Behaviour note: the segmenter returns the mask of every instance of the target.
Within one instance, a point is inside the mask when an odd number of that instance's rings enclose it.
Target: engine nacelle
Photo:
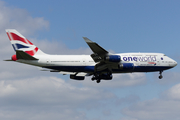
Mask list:
[[[86,77],[82,76],[70,75],[70,79],[80,80],[84,80],[85,78]]]
[[[134,69],[134,64],[132,63],[123,63],[119,65],[119,69],[131,70]]]
[[[121,57],[118,55],[109,55],[105,57],[105,61],[112,62],[117,62],[117,63],[121,61]]]

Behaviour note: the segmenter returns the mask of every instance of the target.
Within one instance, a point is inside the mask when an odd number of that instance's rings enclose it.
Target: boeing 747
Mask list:
[[[80,80],[84,80],[86,76],[92,76],[92,81],[96,80],[98,84],[102,80],[110,80],[113,78],[113,74],[118,73],[123,73],[144,72],[159,72],[160,76],[159,75],[159,79],[163,78],[162,73],[165,70],[171,69],[177,65],[176,61],[161,53],[127,53],[113,54],[109,52],[96,43],[90,40],[86,37],[83,38],[93,52],[91,55],[50,55],[43,52],[37,47],[17,31],[14,29],[7,29],[6,31],[12,45],[16,53],[12,55],[11,59],[5,61],[13,61],[40,67],[47,70],[51,72],[57,72],[63,74],[69,74],[71,79]]]

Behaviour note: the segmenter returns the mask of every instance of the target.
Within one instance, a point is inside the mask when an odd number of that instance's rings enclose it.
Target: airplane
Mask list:
[[[50,55],[43,52],[31,42],[22,35],[15,29],[6,29],[6,32],[14,49],[16,54],[12,55],[11,59],[4,61],[12,61],[31,65],[41,67],[43,72],[44,71],[57,72],[61,74],[66,75],[66,74],[70,75],[70,79],[79,80],[84,80],[86,76],[92,76],[91,80],[94,81],[95,79],[98,84],[103,80],[112,80],[113,76],[112,74],[118,73],[122,73],[145,72],[159,72],[159,79],[162,79],[162,71],[170,69],[177,65],[176,61],[161,53],[127,53],[113,54],[109,52],[96,43],[92,41],[86,37],[82,37],[93,52],[91,55]]]

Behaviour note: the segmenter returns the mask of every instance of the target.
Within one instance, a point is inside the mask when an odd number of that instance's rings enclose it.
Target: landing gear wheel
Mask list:
[[[96,82],[99,83],[102,81],[99,79],[98,78]]]
[[[164,77],[161,75],[160,74],[159,79],[162,79]]]
[[[94,81],[95,79],[95,77],[92,77],[91,80]]]
[[[162,79],[163,78],[162,73],[164,71],[160,71],[159,75],[160,73],[159,79]]]

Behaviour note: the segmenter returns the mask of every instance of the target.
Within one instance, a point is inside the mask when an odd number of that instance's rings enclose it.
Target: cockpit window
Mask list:
[[[166,56],[165,53],[164,56]]]

